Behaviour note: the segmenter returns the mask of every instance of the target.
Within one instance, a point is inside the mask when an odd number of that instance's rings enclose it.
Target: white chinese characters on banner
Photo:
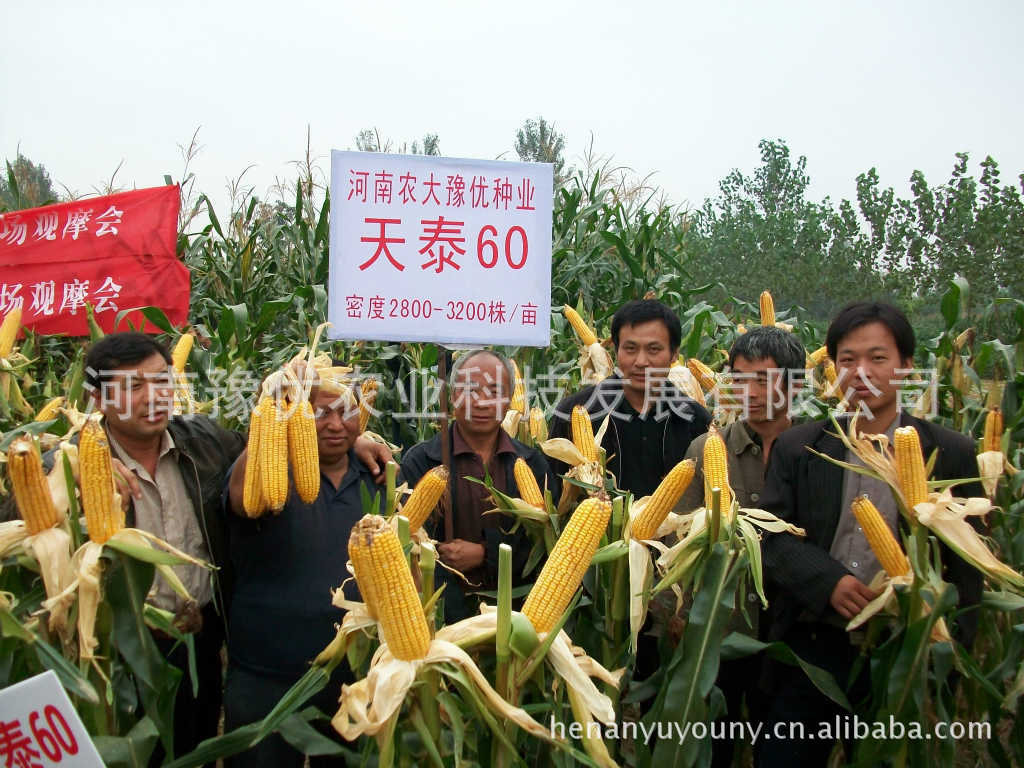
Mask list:
[[[550,339],[550,309],[552,170],[549,164],[519,163],[334,151],[332,155],[329,303],[332,338],[548,346]]]
[[[24,214],[17,212],[0,214],[0,245],[18,246],[35,241],[77,240],[83,236],[90,235],[96,238],[107,236],[117,236],[124,213],[112,205],[93,219],[93,209],[84,207],[68,211],[62,222],[58,212],[44,211],[32,214]]]
[[[20,307],[23,313],[22,322],[27,324],[33,318],[63,314],[75,315],[79,310],[83,310],[87,302],[92,305],[95,314],[120,311],[116,301],[125,287],[108,274],[99,285],[90,290],[90,280],[73,279],[61,282],[46,280],[24,285],[20,283],[0,283],[0,316]]]

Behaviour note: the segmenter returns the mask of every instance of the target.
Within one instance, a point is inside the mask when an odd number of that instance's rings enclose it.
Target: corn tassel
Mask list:
[[[406,502],[401,506],[401,514],[409,520],[410,533],[414,533],[422,527],[436,507],[447,488],[449,477],[449,471],[442,464],[431,469],[420,478]]]
[[[759,302],[760,306],[760,320],[762,326],[771,327],[775,326],[776,319],[775,308],[773,298],[770,292],[766,290],[761,293]]]
[[[8,471],[10,476],[14,499],[29,534],[34,535],[53,527],[59,522],[59,516],[53,501],[43,469],[41,459],[32,440],[27,438],[19,438],[12,443],[7,456]]]
[[[523,458],[517,457],[514,466],[514,478],[519,491],[519,497],[525,502],[541,509],[545,509],[544,497],[533,473],[529,466]]]
[[[695,472],[695,463],[691,458],[679,462],[674,466],[659,484],[651,498],[632,524],[632,539],[644,540],[653,538],[669,513],[679,500],[693,479]]]
[[[48,421],[55,418],[58,414],[60,407],[65,403],[65,396],[58,396],[47,402],[34,416],[33,421],[40,422]]]
[[[688,368],[697,380],[703,390],[707,392],[714,388],[716,384],[716,379],[714,371],[701,361],[696,358],[690,358],[685,362]]]
[[[21,323],[22,311],[22,307],[19,306],[8,311],[0,325],[0,359],[7,358],[12,353],[17,333]]]
[[[578,405],[573,407],[571,418],[571,424],[572,440],[574,444],[587,461],[598,461],[599,455],[594,437],[593,426],[589,414],[583,406]]]
[[[549,557],[523,605],[522,613],[529,619],[537,632],[549,632],[561,618],[579,586],[605,531],[611,512],[611,504],[606,498],[590,497],[580,504],[556,542]]]
[[[261,481],[263,495],[270,510],[276,513],[282,509],[287,499],[288,483],[287,447],[288,435],[288,423],[278,402],[267,396],[261,400],[259,451],[259,474]]]
[[[586,323],[578,313],[570,305],[565,305],[563,311],[566,318],[576,333],[581,343],[584,347],[588,347],[598,341],[596,334]]]
[[[905,575],[910,568],[909,562],[889,527],[876,507],[867,496],[860,495],[852,503],[851,508],[874,554],[888,575],[892,578]]]
[[[310,505],[320,493],[320,475],[316,424],[310,400],[303,399],[292,411],[287,423],[288,455],[296,490],[301,500]]]
[[[998,452],[1002,452],[1003,416],[999,408],[992,408],[986,415],[982,447],[983,452],[993,451]]]
[[[928,493],[923,454],[918,434],[915,427],[898,427],[894,433],[894,452],[900,488],[908,510],[912,513],[917,504],[927,501]]]
[[[705,481],[705,509],[712,509],[712,489],[718,487],[721,493],[720,498],[721,509],[723,516],[729,516],[732,504],[732,494],[729,483],[728,472],[728,458],[726,446],[715,426],[711,426],[703,450],[703,469]]]
[[[429,650],[431,637],[416,588],[398,536],[385,519],[377,515],[364,516],[354,527],[349,540],[348,551],[361,592],[374,595],[371,599],[385,641],[392,655],[396,658],[409,661],[424,658]]]
[[[361,382],[360,389],[359,418],[359,430],[360,434],[366,430],[373,410],[377,395],[379,383],[377,379],[373,378],[366,378]]]
[[[90,540],[98,544],[103,544],[124,527],[124,512],[116,501],[109,441],[101,425],[96,420],[90,420],[82,430],[78,449],[82,505]]]

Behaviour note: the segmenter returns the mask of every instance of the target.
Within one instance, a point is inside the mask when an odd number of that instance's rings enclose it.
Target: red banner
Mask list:
[[[181,195],[178,186],[166,186],[0,214],[0,317],[19,305],[22,309],[22,324],[38,332],[87,335],[85,302],[93,306],[96,318],[103,330],[112,332],[117,314],[124,309],[151,305],[161,308],[175,326],[187,323],[189,300],[189,271],[176,257],[177,221]],[[137,328],[143,325],[143,317],[137,312],[127,317]],[[123,319],[119,331],[128,328]],[[152,324],[144,330],[156,332]]]

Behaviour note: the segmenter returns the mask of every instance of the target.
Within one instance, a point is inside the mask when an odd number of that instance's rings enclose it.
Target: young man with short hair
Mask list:
[[[806,538],[786,533],[766,534],[762,545],[765,577],[777,587],[771,606],[773,616],[769,640],[782,640],[801,658],[828,671],[845,689],[854,661],[860,653],[859,636],[846,630],[846,624],[877,595],[867,585],[880,567],[849,507],[855,496],[867,493],[895,534],[902,521],[890,488],[882,482],[838,466],[808,449],[838,460],[855,461],[835,434],[831,421],[818,421],[794,427],[778,437],[772,451],[760,507],[805,530]],[[892,434],[898,425],[917,428],[925,459],[938,450],[933,476],[939,480],[977,476],[974,445],[968,437],[901,412],[900,390],[913,363],[915,334],[903,312],[889,304],[861,301],[843,308],[829,326],[826,344],[851,408],[861,412],[856,425],[861,433]],[[803,722],[807,734],[818,733],[818,722],[831,720],[842,710],[812,685],[807,677],[770,660],[762,684],[767,692],[766,730],[795,721]],[[833,743],[809,738],[805,740],[761,740],[757,764],[764,766],[824,765]],[[980,601],[981,574],[945,546],[941,547],[946,579],[957,586],[962,607]],[[954,633],[969,647],[976,623],[974,612],[962,613]],[[869,692],[867,671],[847,691],[854,707]],[[961,488],[967,495],[983,495],[976,482]],[[843,417],[839,427],[846,429],[849,417]]]

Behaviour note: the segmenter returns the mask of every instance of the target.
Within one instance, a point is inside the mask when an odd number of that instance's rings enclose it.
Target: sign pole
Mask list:
[[[449,432],[448,380],[447,349],[439,343],[437,347],[438,359],[438,374],[440,381],[440,409],[441,421],[440,428],[442,455],[442,464],[448,472],[449,480],[449,505],[443,505],[445,541],[451,541],[454,537],[454,513],[451,502],[455,497],[451,492],[454,482],[454,478],[451,472],[451,446]]]

